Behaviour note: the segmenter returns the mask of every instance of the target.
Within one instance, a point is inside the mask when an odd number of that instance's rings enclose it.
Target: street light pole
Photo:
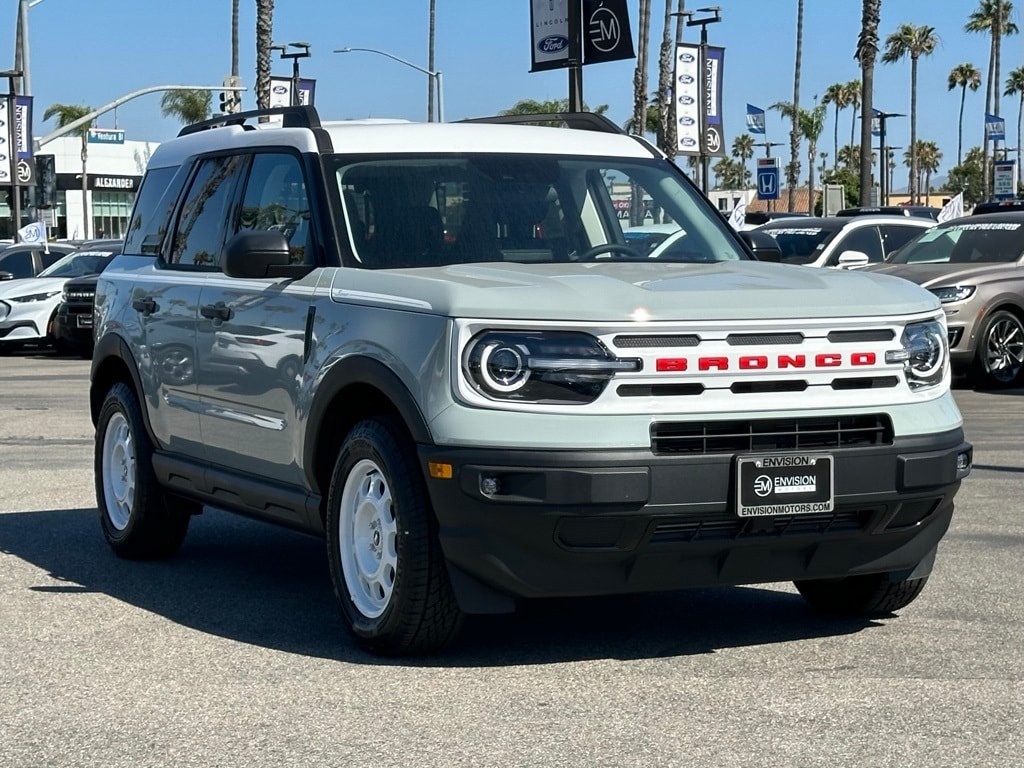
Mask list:
[[[707,143],[707,123],[708,119],[707,108],[708,95],[707,88],[707,51],[708,47],[707,34],[707,25],[721,21],[720,7],[716,6],[697,9],[696,13],[712,13],[713,16],[698,18],[689,17],[686,22],[687,26],[701,26],[698,61],[698,76],[701,80],[701,97],[699,101],[699,157],[701,169],[701,188],[706,197],[708,191],[708,175],[709,157]]]
[[[292,59],[293,63],[292,70],[292,82],[290,102],[290,106],[298,106],[301,104],[300,93],[300,82],[299,59],[310,57],[310,50],[311,44],[307,42],[292,42],[285,45],[272,45],[270,50],[279,50],[281,59]],[[292,52],[288,52],[288,48],[292,48],[301,49]]]
[[[384,51],[376,49],[360,47],[345,47],[332,51],[335,53],[347,53],[357,51],[374,53],[380,55],[398,62],[427,75],[435,81],[437,90],[438,106],[438,122],[445,122],[442,73],[440,70],[434,71],[421,67],[406,60]]]
[[[888,175],[888,159],[886,149],[886,122],[888,118],[895,117],[903,117],[906,115],[899,113],[888,113],[880,111],[876,111],[872,118],[877,118],[879,122],[880,156],[879,165],[880,175],[879,184],[880,188],[879,191],[880,205],[888,205],[889,192]]]

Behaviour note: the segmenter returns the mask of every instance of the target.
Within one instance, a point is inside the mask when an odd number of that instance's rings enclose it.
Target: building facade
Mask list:
[[[74,134],[49,141],[36,152],[38,184],[31,199],[23,193],[20,227],[38,219],[46,223],[49,240],[75,240],[105,237],[122,237],[127,229],[131,209],[149,158],[159,144],[155,142],[125,140],[123,130],[93,129],[85,146],[83,163],[83,138]],[[13,238],[15,229],[8,195],[0,195],[0,238]],[[49,186],[45,194],[41,186],[45,184]]]

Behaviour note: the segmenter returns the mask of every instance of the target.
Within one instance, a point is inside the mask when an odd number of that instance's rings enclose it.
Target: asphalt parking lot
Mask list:
[[[178,557],[158,564],[116,560],[102,540],[96,517],[92,471],[92,427],[87,413],[88,361],[31,353],[0,357],[0,766],[611,766],[1017,766],[1024,751],[1024,389],[995,393],[955,390],[975,452],[975,470],[959,492],[957,511],[927,589],[901,616],[875,621],[824,619],[811,613],[789,584],[623,598],[544,602],[514,616],[479,618],[470,623],[455,649],[432,659],[385,661],[365,655],[350,641],[337,617],[321,541],[213,510],[196,519]]]

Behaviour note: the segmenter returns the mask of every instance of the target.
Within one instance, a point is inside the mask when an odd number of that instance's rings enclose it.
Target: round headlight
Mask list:
[[[526,365],[527,349],[498,342],[483,345],[480,356],[480,369],[485,386],[495,392],[507,394],[522,388],[529,379],[530,372]]]

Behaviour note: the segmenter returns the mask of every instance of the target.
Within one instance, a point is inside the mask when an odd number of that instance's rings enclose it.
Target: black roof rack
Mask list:
[[[607,133],[625,134],[626,132],[607,117],[593,112],[560,112],[556,113],[508,115],[464,119],[458,122],[471,123],[553,125],[562,125],[573,129],[588,130]]]
[[[219,127],[231,125],[239,125],[249,129],[256,128],[247,122],[262,117],[282,116],[282,127],[300,127],[313,129],[321,127],[319,116],[315,108],[311,106],[286,106],[261,109],[238,113],[222,115],[183,127],[179,132],[178,137],[184,136]]]

